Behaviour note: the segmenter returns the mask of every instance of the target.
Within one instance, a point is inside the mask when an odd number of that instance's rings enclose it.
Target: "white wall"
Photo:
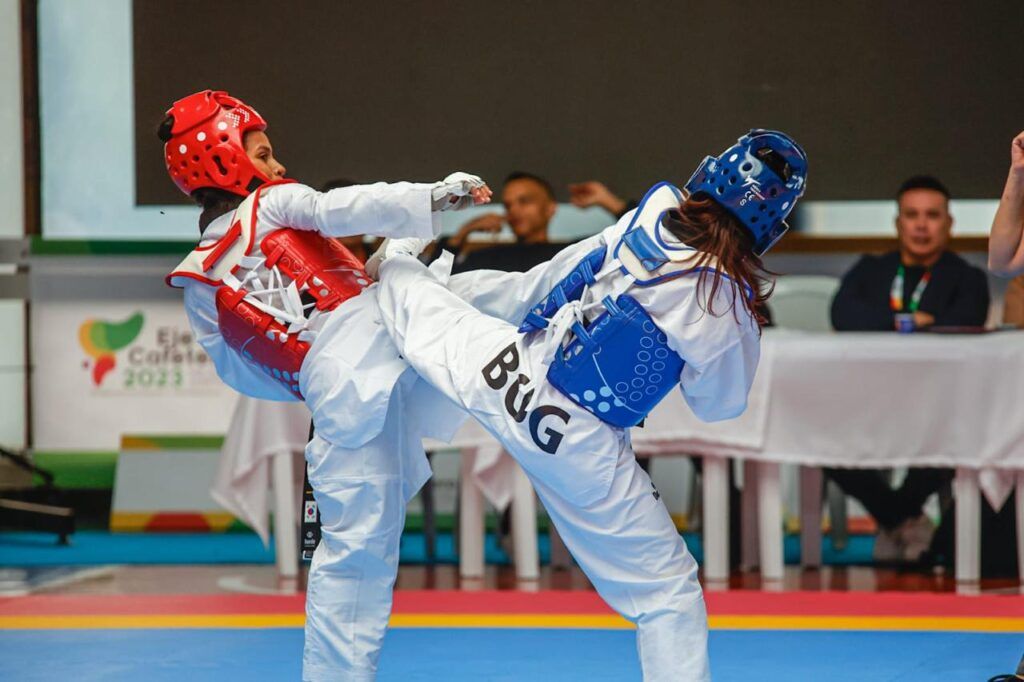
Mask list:
[[[21,74],[20,0],[0,0],[0,239],[19,238],[24,234],[23,132]],[[24,369],[24,305],[22,301],[0,299],[0,444],[18,448],[24,445],[25,417],[24,391],[26,376]]]
[[[23,194],[23,131],[21,85],[21,66],[20,15],[19,0],[0,0],[0,238],[20,236],[23,232],[24,199]]]

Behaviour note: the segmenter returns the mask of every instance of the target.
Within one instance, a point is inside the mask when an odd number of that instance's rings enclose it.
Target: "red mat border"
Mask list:
[[[964,617],[1024,618],[1024,595],[991,595],[969,596],[930,593],[796,592],[773,593],[753,591],[730,591],[705,593],[709,614],[714,616],[735,615]],[[279,596],[231,594],[182,595],[120,594],[116,595],[36,595],[0,598],[0,616],[124,615],[199,614],[275,614],[304,612],[305,595]],[[400,590],[395,593],[394,613],[400,614],[612,614],[596,593],[588,591],[440,591]]]

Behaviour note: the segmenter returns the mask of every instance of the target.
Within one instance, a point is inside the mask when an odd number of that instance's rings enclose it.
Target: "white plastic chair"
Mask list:
[[[778,279],[769,303],[774,323],[777,327],[814,332],[824,332],[831,331],[830,311],[831,303],[840,283],[838,278],[827,276],[788,275]]]

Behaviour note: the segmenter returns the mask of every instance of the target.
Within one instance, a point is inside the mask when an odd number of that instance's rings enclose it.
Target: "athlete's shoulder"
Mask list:
[[[317,191],[302,182],[291,180],[283,180],[269,183],[255,190],[260,193],[261,197],[273,195],[281,196],[291,194],[298,194]]]
[[[616,222],[603,229],[600,233],[603,237],[606,244],[616,244],[624,233],[628,230],[632,222],[637,209],[634,208],[628,211],[618,218]]]
[[[304,184],[293,181],[267,184],[257,190],[258,194],[256,200],[256,212],[260,229],[283,227],[292,227],[296,215],[304,215],[314,210],[319,192]]]
[[[317,191],[305,184],[295,181],[289,181],[285,182],[280,182],[270,183],[256,190],[258,194],[258,200],[261,206],[270,203],[295,201],[306,197],[318,195]]]

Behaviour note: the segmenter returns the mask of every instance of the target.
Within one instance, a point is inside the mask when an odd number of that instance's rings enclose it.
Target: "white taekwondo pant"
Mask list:
[[[322,538],[312,558],[307,589],[303,679],[309,682],[347,680],[361,682],[374,680],[392,604],[392,592],[398,569],[400,537],[404,526],[406,504],[430,475],[417,422],[405,415],[415,375],[409,372],[398,382],[391,396],[384,428],[378,436],[357,449],[343,449],[316,435],[306,449],[309,477],[321,516]]]
[[[707,652],[707,617],[695,563],[647,474],[638,466],[626,432],[602,422],[541,379],[531,391],[530,377],[543,376],[539,343],[529,341],[507,322],[482,314],[449,291],[429,270],[413,258],[396,256],[382,264],[379,296],[382,318],[403,356],[421,377],[477,418],[523,466],[566,544],[605,602],[637,625],[637,647],[645,681],[689,682],[710,679]]]

